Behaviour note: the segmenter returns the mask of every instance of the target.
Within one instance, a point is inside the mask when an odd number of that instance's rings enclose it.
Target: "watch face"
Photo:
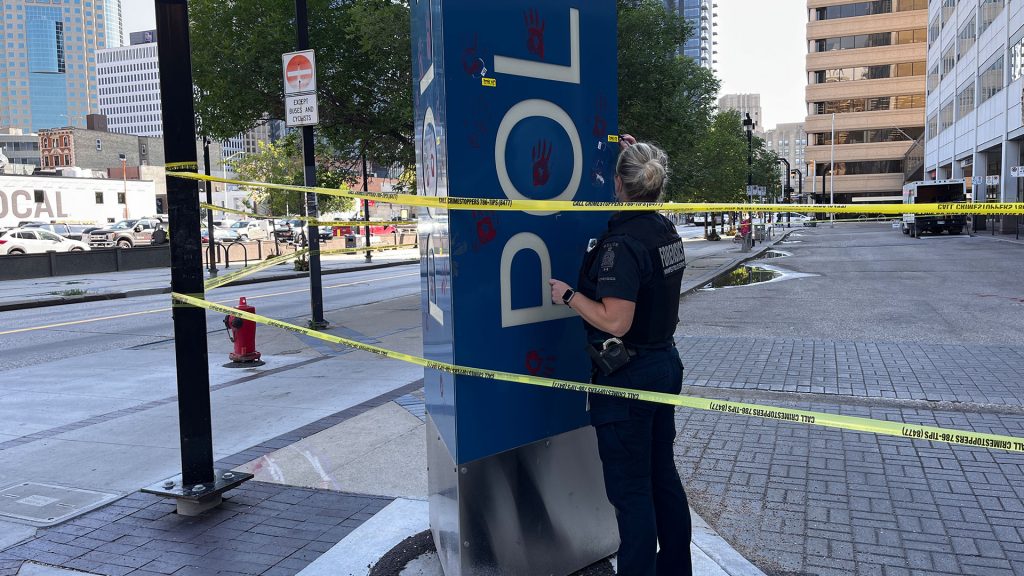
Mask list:
[[[574,293],[574,291],[570,288],[565,291],[562,296],[562,300],[567,303]]]

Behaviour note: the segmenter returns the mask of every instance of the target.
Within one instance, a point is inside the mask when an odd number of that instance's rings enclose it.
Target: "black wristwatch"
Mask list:
[[[568,306],[570,302],[576,293],[572,288],[568,288],[562,295],[562,300],[564,304]]]

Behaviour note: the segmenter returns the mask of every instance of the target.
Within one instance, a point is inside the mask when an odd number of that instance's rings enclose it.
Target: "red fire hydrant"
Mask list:
[[[261,353],[257,351],[255,342],[256,332],[256,323],[251,321],[229,315],[224,317],[224,323],[227,329],[229,340],[234,343],[234,351],[228,355],[231,362],[244,363],[252,363],[260,360]],[[244,312],[255,313],[255,308],[247,304],[245,297],[241,297],[237,309]]]

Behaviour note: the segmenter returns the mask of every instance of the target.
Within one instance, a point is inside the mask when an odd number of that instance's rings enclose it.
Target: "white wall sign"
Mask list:
[[[285,99],[286,125],[289,127],[317,125],[318,121],[318,105],[316,95],[316,78],[315,55],[313,49],[297,52],[282,54],[282,61]]]
[[[1013,166],[1010,170],[1011,177],[1020,177],[1024,176],[1024,166]]]

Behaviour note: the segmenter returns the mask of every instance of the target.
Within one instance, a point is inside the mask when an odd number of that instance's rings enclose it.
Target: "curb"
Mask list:
[[[79,296],[15,302],[0,304],[0,312],[59,306],[64,305],[114,300],[164,294],[169,294],[173,291],[169,286],[164,288],[154,288],[95,294]],[[345,273],[389,268],[419,263],[419,258],[399,261],[343,268],[322,271],[323,276]],[[281,280],[308,278],[309,272],[296,272],[258,278],[244,278],[221,287],[266,283]]]

